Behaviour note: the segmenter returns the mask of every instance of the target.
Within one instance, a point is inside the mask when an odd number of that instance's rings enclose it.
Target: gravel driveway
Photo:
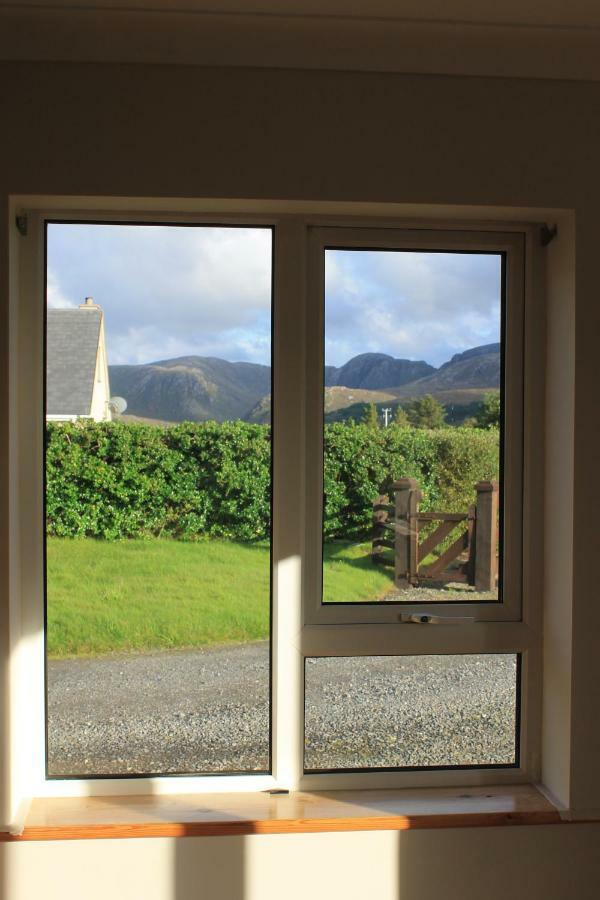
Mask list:
[[[56,777],[72,775],[241,771],[268,770],[269,715],[268,644],[263,642],[233,647],[49,662],[48,671],[48,722],[49,775]],[[306,670],[306,768],[332,768],[509,763],[514,759],[516,662],[514,656],[348,658],[308,660]]]

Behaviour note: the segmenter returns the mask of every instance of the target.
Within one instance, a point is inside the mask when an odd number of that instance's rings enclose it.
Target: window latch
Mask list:
[[[474,617],[464,616],[443,616],[432,614],[421,613],[414,614],[402,613],[399,617],[400,622],[406,624],[428,624],[451,625],[460,625],[471,624],[475,621]]]

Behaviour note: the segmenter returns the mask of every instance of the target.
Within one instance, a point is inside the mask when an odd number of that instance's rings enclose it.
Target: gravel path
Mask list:
[[[476,591],[473,586],[457,583],[429,583],[427,586],[423,585],[402,590],[394,588],[387,593],[381,600],[385,602],[404,602],[408,603],[419,602],[459,602],[463,603],[479,601],[498,601],[498,591]]]
[[[49,775],[56,777],[72,775],[241,771],[268,770],[269,715],[268,644],[258,643],[234,647],[49,662],[48,672],[49,742]],[[515,656],[308,659],[306,677],[306,768],[509,763],[514,759]]]
[[[306,678],[306,767],[310,769],[375,767],[503,764],[514,762],[515,736],[516,656],[469,655],[465,656],[374,657],[307,660]]]

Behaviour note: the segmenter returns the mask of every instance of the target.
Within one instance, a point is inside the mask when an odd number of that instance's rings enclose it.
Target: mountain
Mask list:
[[[201,421],[212,419],[219,421],[243,418],[250,408],[271,391],[271,367],[248,363],[232,363],[221,359],[191,356],[140,365],[109,366],[111,395],[124,397],[128,402],[127,415],[170,421]]]
[[[217,358],[187,356],[140,365],[109,366],[111,395],[124,397],[128,402],[127,416],[167,422],[243,419],[261,424],[270,421],[271,370],[269,366],[241,362],[233,363]],[[368,353],[356,356],[340,367],[325,366],[325,413],[328,419],[345,418],[338,412],[345,409],[355,415],[360,412],[360,403],[390,404],[431,392],[447,409],[479,402],[486,390],[498,388],[500,381],[500,344],[489,344],[457,354],[437,370],[426,362],[397,359],[386,354]]]
[[[260,399],[244,416],[244,419],[249,422],[255,424],[270,424],[271,420],[271,395],[269,394]]]
[[[398,397],[412,397],[430,393],[435,395],[440,392],[470,389],[487,390],[498,389],[500,385],[500,344],[493,343],[468,350],[453,357],[432,373],[409,384],[402,385],[395,393]]]
[[[423,361],[415,361],[404,359],[397,359],[386,354],[376,353],[364,353],[353,358],[339,368],[329,366],[325,366],[325,383],[326,387],[341,386],[349,388],[360,388],[368,390],[379,390],[392,387],[398,387],[429,375],[436,371],[434,367]]]
[[[453,391],[442,391],[436,392],[432,395],[445,409],[445,422],[452,425],[460,425],[466,419],[476,416],[478,412],[486,391],[478,389],[457,389]],[[363,392],[373,394],[370,398],[328,411],[326,406],[324,419],[325,423],[343,422],[352,419],[356,422],[362,422],[369,403],[374,403],[378,413],[379,422],[384,422],[384,409],[392,410],[390,414],[393,419],[397,406],[402,406],[409,402],[409,397],[400,399],[395,396],[390,399],[380,400],[381,394],[376,392]]]
[[[378,404],[385,405],[397,400],[393,394],[382,391],[374,391],[362,389],[347,388],[342,386],[325,387],[324,411],[326,421],[337,421],[343,419],[344,415],[335,415],[340,411],[344,411],[357,403],[364,412],[364,405],[372,402]],[[271,414],[271,400],[270,395],[262,398],[245,416],[247,421],[259,424],[269,423]]]

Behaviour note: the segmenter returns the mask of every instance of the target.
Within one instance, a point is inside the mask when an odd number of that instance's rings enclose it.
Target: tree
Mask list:
[[[362,423],[372,428],[376,428],[380,426],[379,425],[377,410],[375,404],[373,402],[366,404],[363,415]]]
[[[409,423],[415,427],[433,429],[444,426],[445,414],[444,408],[432,395],[428,394],[422,397],[413,399],[405,408]]]
[[[405,427],[409,425],[409,420],[407,414],[401,405],[398,405],[396,408],[394,418],[394,424],[401,427]]]
[[[482,428],[486,428],[499,427],[500,421],[500,391],[492,391],[485,394],[477,415],[477,427]]]

